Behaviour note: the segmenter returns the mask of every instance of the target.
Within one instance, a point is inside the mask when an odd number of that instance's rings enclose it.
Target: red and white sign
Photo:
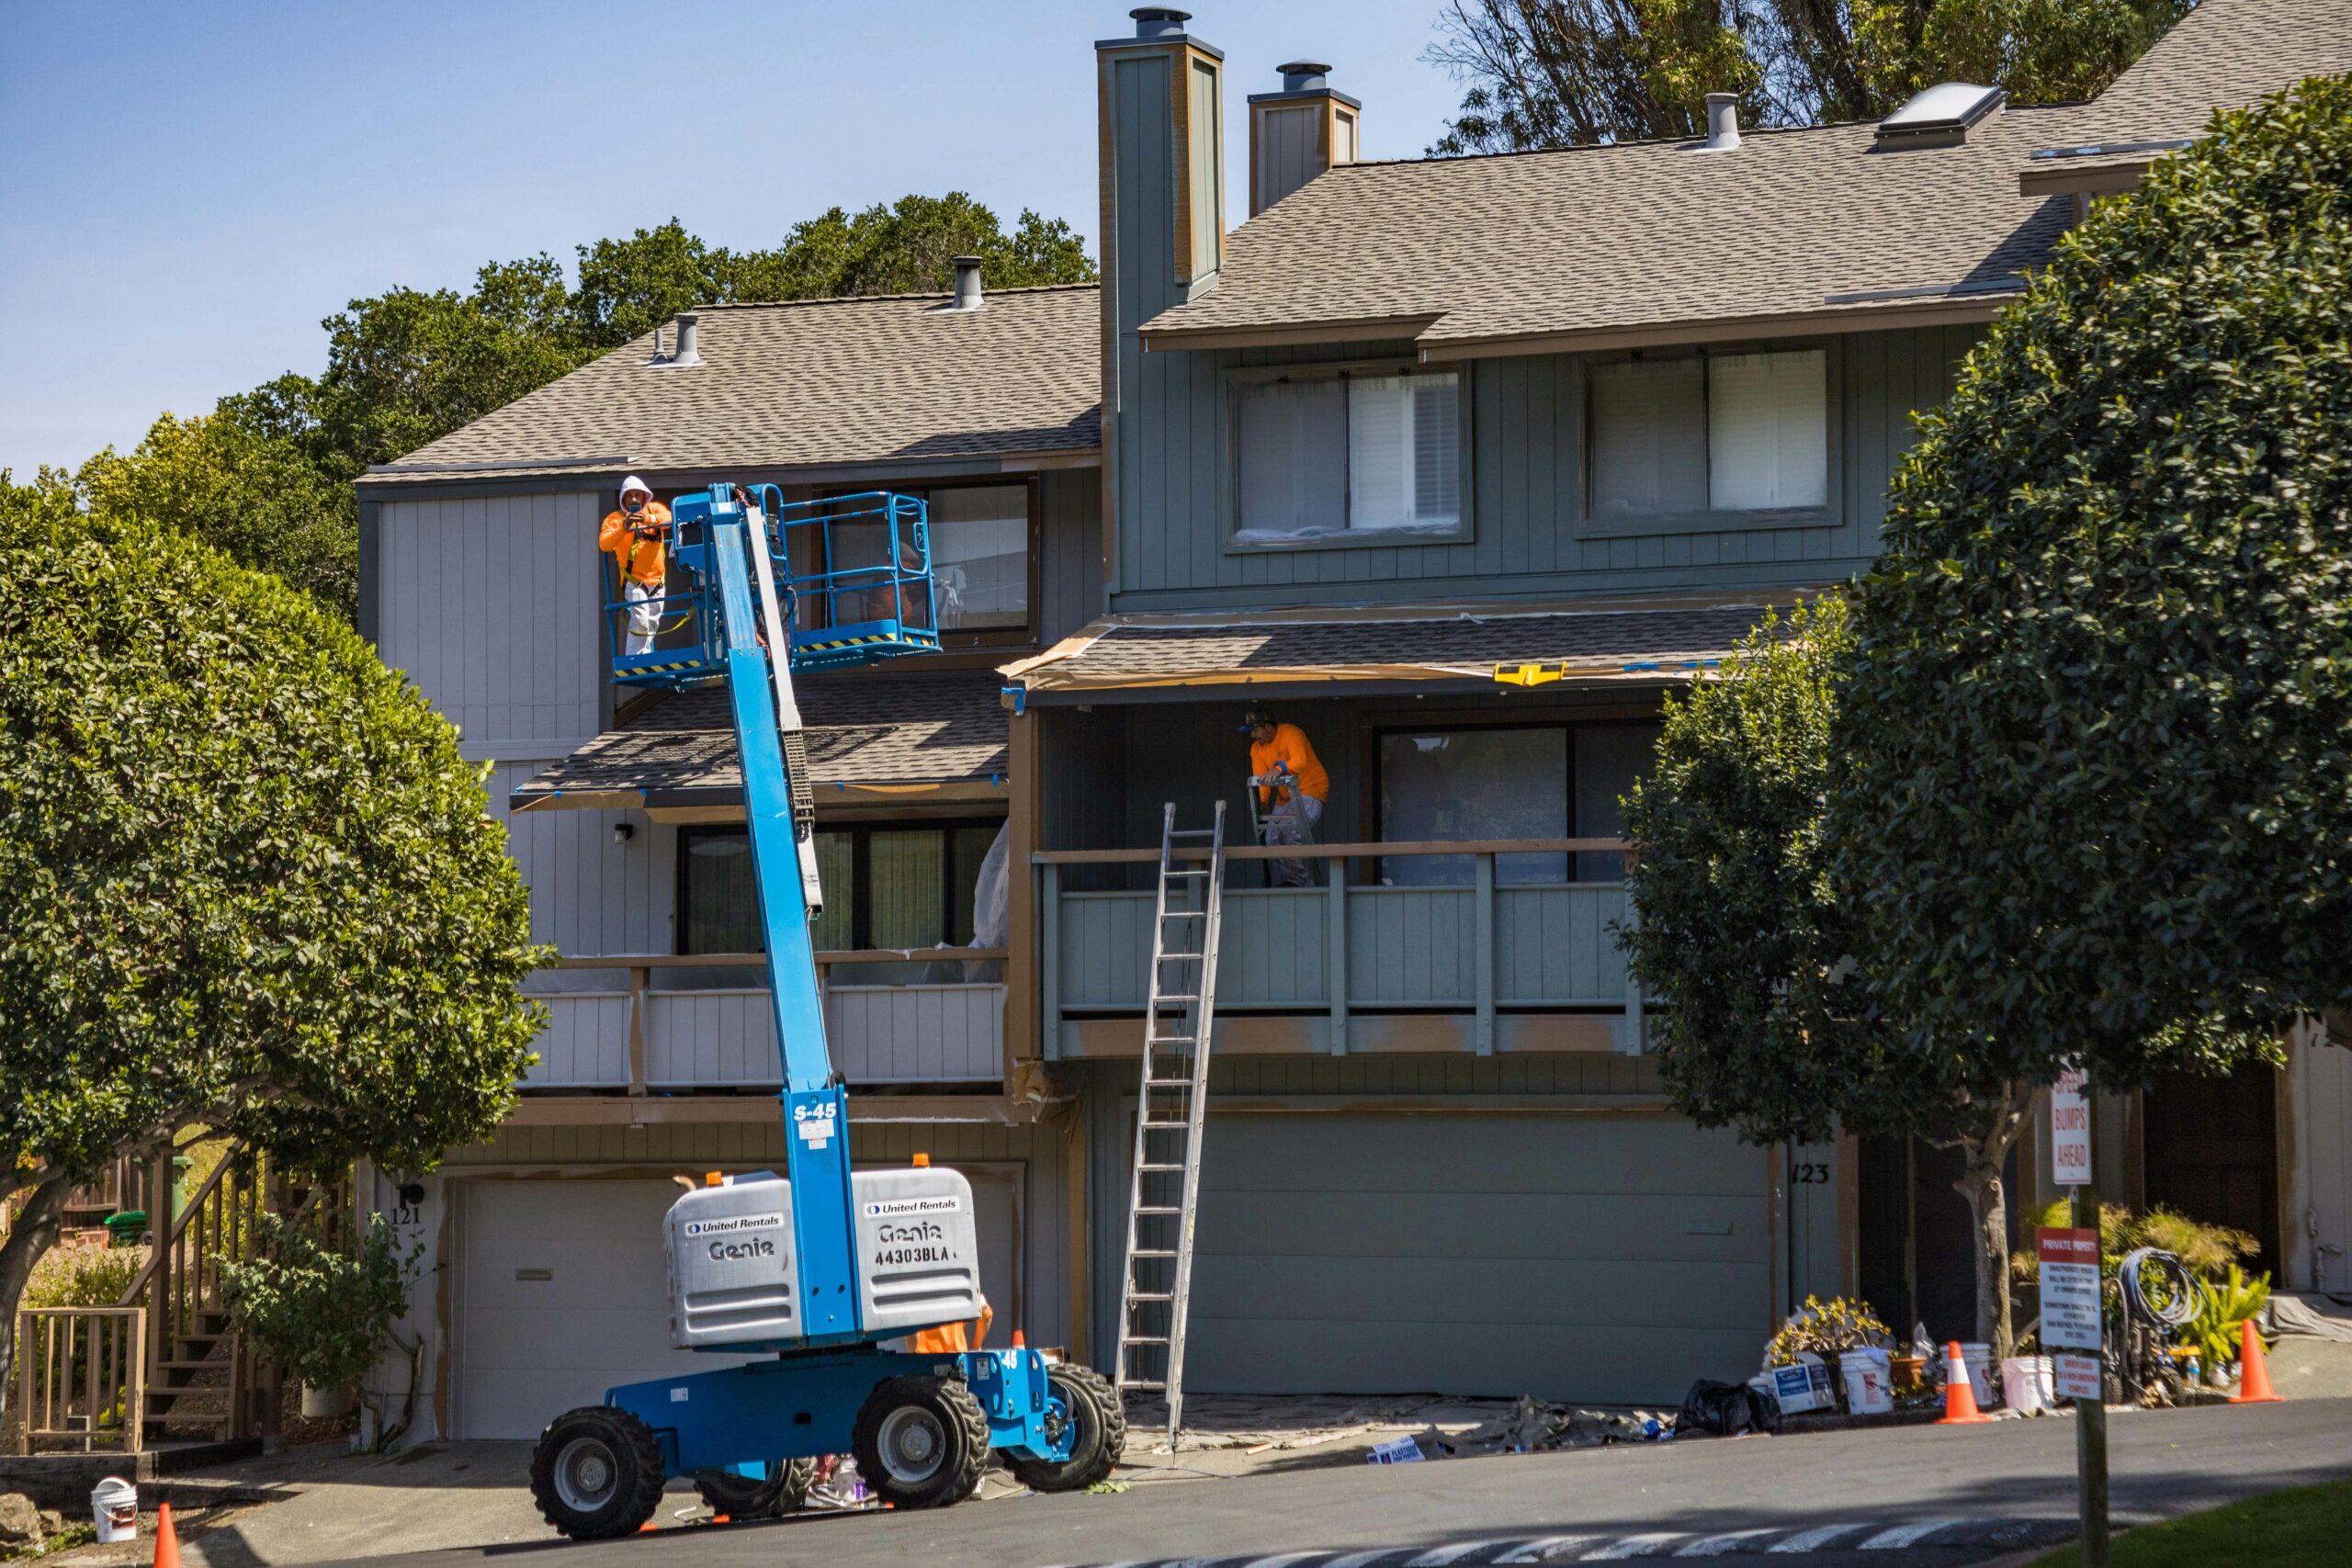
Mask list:
[[[2041,1337],[2045,1348],[2098,1351],[2102,1329],[2098,1235],[2095,1229],[2043,1227],[2038,1233]]]
[[[2070,1187],[2086,1185],[2093,1181],[2090,1144],[2090,1113],[2084,1069],[2078,1066],[2064,1069],[2050,1090],[2052,1130],[2052,1180],[2055,1185]]]
[[[2103,1398],[2100,1373],[2100,1358],[2096,1355],[2075,1353],[2059,1353],[2053,1356],[2053,1392],[2059,1399],[2098,1401]]]

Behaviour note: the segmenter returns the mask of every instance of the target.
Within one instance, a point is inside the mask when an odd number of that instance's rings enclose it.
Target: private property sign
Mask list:
[[[2052,1128],[2052,1180],[2056,1186],[2075,1187],[2091,1184],[2090,1122],[2084,1068],[2078,1066],[2064,1068],[2050,1092]]]
[[[2044,1227],[2038,1232],[2041,1342],[2054,1354],[2055,1392],[2060,1398],[2100,1399],[2101,1309],[2098,1233],[2096,1229]]]

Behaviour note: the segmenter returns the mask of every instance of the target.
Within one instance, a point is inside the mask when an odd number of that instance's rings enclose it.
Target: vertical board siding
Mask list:
[[[384,502],[378,514],[378,649],[384,662],[406,673],[473,746],[517,756],[534,755],[531,741],[576,741],[599,730],[603,577],[595,536],[603,505],[596,492],[571,492]]]
[[[1476,894],[1471,887],[1360,887],[1348,892],[1349,1006],[1469,1009],[1476,1004],[1478,964]],[[1496,1000],[1508,1006],[1622,1007],[1627,995],[1624,962],[1611,927],[1628,919],[1628,898],[1618,884],[1501,887],[1496,893]],[[1318,889],[1227,890],[1216,998],[1219,1010],[1318,1009],[1330,1002],[1327,959],[1329,892]],[[1061,1007],[1069,1011],[1133,1011],[1145,1006],[1154,895],[1132,892],[1065,895],[1059,910]]]
[[[1642,587],[1762,585],[1815,581],[1857,569],[1877,552],[1887,485],[1916,434],[1914,415],[1948,397],[1961,360],[1983,329],[1964,325],[1847,334],[1832,339],[1840,367],[1830,404],[1840,518],[1834,527],[1704,530],[1645,537],[1582,537],[1585,366],[1575,355],[1484,359],[1463,367],[1472,454],[1466,479],[1475,536],[1467,542],[1261,551],[1229,549],[1224,431],[1229,368],[1411,356],[1410,344],[1385,342],[1282,349],[1171,352],[1122,358],[1147,380],[1128,378],[1117,425],[1120,558],[1112,609],[1238,605],[1270,599],[1306,604],[1428,597],[1441,581],[1446,595],[1569,593]]]
[[[1040,523],[1039,601],[1034,615],[1040,645],[1049,647],[1082,627],[1101,613],[1102,594],[1102,479],[1098,468],[1050,470],[1040,476]]]
[[[994,984],[831,988],[827,995],[828,1042],[833,1064],[850,1084],[1000,1082],[1003,1072],[1002,1021],[1004,986]],[[773,1088],[780,1083],[772,1007],[764,988],[649,993],[646,1022],[647,1082],[656,1089]]]
[[[1568,1006],[1623,1004],[1626,996],[1626,969],[1611,927],[1629,919],[1629,900],[1618,884],[1498,887],[1496,897],[1496,994],[1498,1004]]]
[[[526,1072],[520,1083],[525,1089],[627,1088],[629,1080],[628,1057],[628,1002],[626,993],[566,993],[537,998],[548,1009],[548,1025],[533,1044],[540,1060]]]

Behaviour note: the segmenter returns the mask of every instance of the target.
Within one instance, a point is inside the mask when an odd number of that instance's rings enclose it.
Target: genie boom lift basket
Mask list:
[[[687,1192],[665,1222],[673,1343],[680,1348],[765,1356],[742,1365],[611,1388],[601,1404],[558,1416],[538,1439],[530,1469],[535,1501],[556,1529],[579,1540],[631,1534],[652,1517],[667,1478],[686,1474],[714,1510],[740,1517],[776,1511],[806,1486],[810,1461],[850,1452],[873,1492],[899,1508],[946,1506],[972,1495],[989,1449],[1004,1450],[1016,1476],[1037,1491],[1080,1490],[1106,1477],[1124,1450],[1125,1415],[1107,1381],[1027,1347],[931,1352],[884,1348],[884,1341],[977,1318],[980,1306],[973,1195],[962,1174],[929,1168],[851,1171],[846,1093],[830,1061],[813,954],[810,915],[818,908],[813,815],[792,674],[938,649],[925,512],[919,500],[876,493],[787,505],[775,487],[720,485],[677,499],[669,530],[670,567],[653,651],[611,655],[616,682],[677,687],[721,681],[727,685],[744,781],[746,819],[783,1072],[786,1167]]]

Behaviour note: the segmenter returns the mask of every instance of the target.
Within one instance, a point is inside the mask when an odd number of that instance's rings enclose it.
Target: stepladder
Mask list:
[[[1174,803],[1166,805],[1157,884],[1141,1059],[1116,1369],[1120,1393],[1163,1396],[1170,1452],[1181,1441],[1185,1339],[1195,1241],[1225,869],[1225,802],[1219,801],[1206,829],[1179,829]]]

